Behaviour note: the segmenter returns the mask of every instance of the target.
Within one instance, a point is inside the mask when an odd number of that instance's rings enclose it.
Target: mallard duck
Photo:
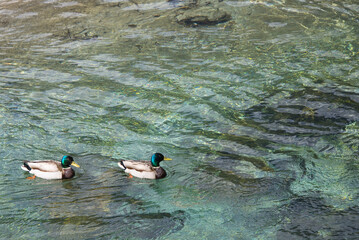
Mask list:
[[[151,179],[160,179],[166,177],[167,174],[165,170],[159,165],[161,161],[166,160],[173,160],[169,158],[165,158],[161,153],[156,153],[152,155],[151,161],[142,161],[126,160],[122,160],[118,163],[119,167],[123,169],[125,172],[130,174],[130,178],[133,176],[140,178]]]
[[[63,156],[61,162],[52,160],[42,160],[28,161],[24,161],[23,165],[21,167],[24,171],[28,171],[30,173],[35,175],[27,179],[34,179],[36,176],[45,179],[68,179],[74,177],[75,173],[75,171],[69,166],[71,165],[77,167],[81,167],[77,164],[76,164],[71,156]]]

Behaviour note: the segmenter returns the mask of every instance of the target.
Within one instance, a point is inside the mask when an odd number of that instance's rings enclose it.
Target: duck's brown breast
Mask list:
[[[63,174],[63,179],[67,179],[71,178],[75,176],[75,172],[71,167],[69,168],[63,169],[63,173],[62,176]]]
[[[159,168],[156,168],[156,179],[160,179],[166,177],[167,175],[166,171],[161,167],[157,167]]]

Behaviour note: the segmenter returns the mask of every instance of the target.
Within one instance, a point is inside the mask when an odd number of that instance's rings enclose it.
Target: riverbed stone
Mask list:
[[[176,16],[176,21],[181,24],[192,26],[203,25],[214,25],[220,23],[222,23],[230,20],[231,19],[231,15],[225,10],[221,8],[215,8],[211,6],[205,6],[197,8],[189,9],[180,13]]]

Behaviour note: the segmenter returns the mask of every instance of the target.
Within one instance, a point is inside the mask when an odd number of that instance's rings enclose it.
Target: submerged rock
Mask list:
[[[70,30],[71,29],[66,28],[58,33],[55,33],[54,36],[57,36],[64,40],[87,40],[91,39],[98,38],[98,35],[94,32],[86,28],[76,29],[74,28]]]
[[[176,21],[181,24],[192,26],[203,25],[214,25],[216,24],[225,22],[230,20],[231,19],[231,15],[226,11],[220,8],[214,8],[210,6],[205,6],[207,7],[203,7],[192,9],[187,10],[183,12],[176,16]]]

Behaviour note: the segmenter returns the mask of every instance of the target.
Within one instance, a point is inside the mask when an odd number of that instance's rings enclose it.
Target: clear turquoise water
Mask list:
[[[337,239],[359,239],[359,165],[358,154],[359,132],[358,3],[354,1],[225,1],[233,17],[231,22],[208,27],[188,28],[160,18],[151,24],[145,24],[152,4],[145,5],[137,12],[129,2],[106,1],[68,2],[56,1],[0,2],[0,142],[1,146],[0,185],[0,239],[23,239]],[[74,179],[61,181],[27,180],[28,175],[19,168],[23,160],[60,159],[63,154],[71,154],[81,166]],[[162,164],[169,174],[167,178],[156,181],[129,179],[118,168],[117,159],[149,159],[153,152],[160,152],[175,160]],[[123,27],[126,23],[116,23],[118,13],[136,16],[137,26]],[[88,35],[66,36],[62,29],[77,29],[78,25],[86,30]],[[153,7],[162,13],[170,8],[154,2]]]

